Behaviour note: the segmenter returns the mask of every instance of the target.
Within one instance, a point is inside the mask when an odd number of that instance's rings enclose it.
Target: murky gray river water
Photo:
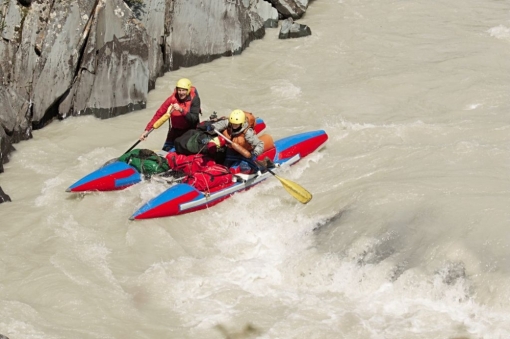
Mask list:
[[[510,1],[397,1],[315,0],[301,21],[312,28],[312,37],[279,41],[277,29],[268,30],[265,39],[253,42],[243,54],[166,74],[151,92],[146,110],[104,121],[91,117],[70,118],[34,132],[34,139],[17,145],[0,183],[14,202],[0,205],[0,333],[12,339],[41,338],[223,338],[244,332],[250,338],[510,338]],[[128,217],[144,202],[165,189],[161,185],[146,182],[121,192],[74,195],[64,192],[70,184],[130,148],[179,77],[190,77],[200,94],[206,118],[213,110],[225,115],[236,107],[250,111],[266,120],[267,132],[278,138],[306,130],[325,129],[330,137],[326,147],[282,174],[313,192],[314,199],[304,207],[291,198],[276,180],[270,180],[211,209],[174,218],[129,222]],[[156,149],[162,145],[166,132],[154,131],[142,147]]]

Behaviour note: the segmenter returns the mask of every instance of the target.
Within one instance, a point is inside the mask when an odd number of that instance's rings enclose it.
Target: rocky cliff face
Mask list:
[[[279,19],[290,17],[297,18],[302,16],[308,5],[308,0],[144,0],[138,13],[133,13],[123,0],[4,0],[0,5],[0,108],[0,173],[15,143],[32,137],[32,130],[41,128],[55,118],[60,119],[75,115],[92,114],[101,118],[108,118],[145,107],[148,91],[154,88],[156,79],[165,72],[210,61],[216,58],[241,53],[253,39],[261,38],[265,33],[265,27],[276,27]]]

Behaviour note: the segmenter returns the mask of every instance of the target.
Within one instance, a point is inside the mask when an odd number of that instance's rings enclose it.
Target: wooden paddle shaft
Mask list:
[[[235,151],[239,153],[246,158],[251,158],[251,152],[250,152],[238,144],[232,141],[222,134],[222,133],[215,129],[214,131],[221,137],[227,141]]]

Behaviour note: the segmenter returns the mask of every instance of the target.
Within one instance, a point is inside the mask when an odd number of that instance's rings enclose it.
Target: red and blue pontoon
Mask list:
[[[71,192],[110,191],[121,190],[138,183],[142,181],[143,175],[134,167],[122,161],[114,161],[108,163],[99,169],[87,175],[70,186],[66,191]],[[265,130],[266,126],[265,122],[261,119],[257,117],[254,129],[257,134],[261,133]],[[164,157],[167,152],[161,151],[157,151],[158,154]]]
[[[272,160],[276,167],[264,173],[247,175],[237,174],[234,176],[236,180],[228,184],[214,188],[206,192],[197,190],[192,186],[188,184],[180,183],[171,187],[139,208],[130,218],[132,220],[166,217],[184,214],[207,208],[215,205],[228,198],[237,192],[246,190],[263,181],[278,172],[280,166],[284,165],[289,166],[294,164],[311,153],[319,149],[324,145],[328,138],[327,133],[323,130],[302,133],[287,137],[274,142],[275,147],[261,154],[258,158],[263,160],[267,157]]]

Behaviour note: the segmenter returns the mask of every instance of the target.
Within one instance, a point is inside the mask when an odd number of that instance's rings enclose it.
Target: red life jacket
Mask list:
[[[197,93],[195,87],[191,87],[189,95],[185,98],[184,102],[180,102],[177,98],[177,94],[175,90],[169,98],[162,104],[144,130],[148,131],[153,127],[154,123],[166,113],[171,104],[177,103],[183,109],[182,113],[178,111],[173,111],[171,114],[171,124],[172,128],[184,130],[188,130],[190,127],[185,118],[185,115],[189,113],[193,99],[194,99]],[[191,126],[192,129],[196,126]]]
[[[196,95],[196,89],[192,86],[189,94],[183,102],[181,102],[176,98],[179,98],[175,89],[173,93],[167,102],[170,104],[167,107],[176,103],[183,109],[182,113],[179,111],[175,110],[172,112],[170,117],[171,121],[172,128],[179,129],[189,129],[189,125],[186,119],[185,120],[185,115],[189,113],[191,106],[191,104]]]

